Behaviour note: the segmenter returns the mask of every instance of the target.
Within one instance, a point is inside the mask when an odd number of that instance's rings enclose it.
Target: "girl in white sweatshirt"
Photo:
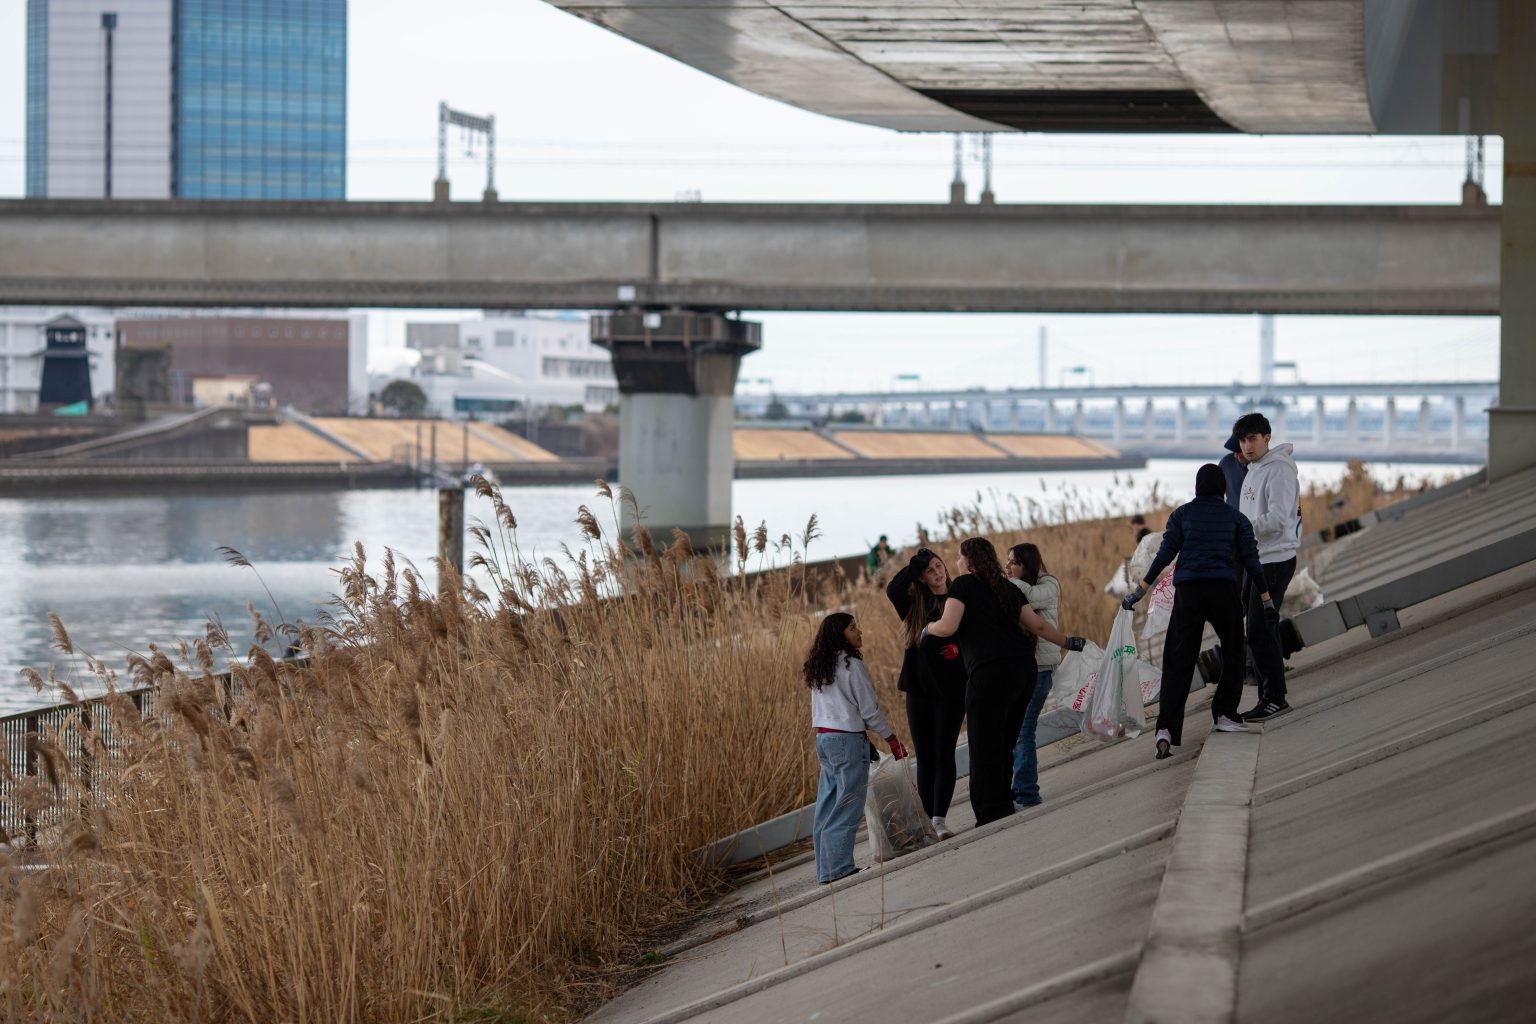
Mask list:
[[[811,690],[812,720],[821,770],[813,826],[813,840],[818,881],[824,885],[856,872],[853,854],[858,823],[863,813],[869,766],[866,728],[885,738],[894,757],[905,758],[906,752],[881,712],[860,654],[862,634],[851,614],[834,612],[824,618],[804,664],[804,679]]]

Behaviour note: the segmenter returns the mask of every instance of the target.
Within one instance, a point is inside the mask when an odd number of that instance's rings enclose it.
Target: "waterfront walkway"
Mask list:
[[[1209,734],[1208,689],[1192,702],[1184,749],[1169,761],[1153,761],[1150,735],[1123,744],[1042,751],[1044,807],[974,829],[963,788],[949,817],[958,837],[830,886],[818,886],[805,855],[746,879],[669,948],[667,965],[592,1015],[592,1022],[758,1021],[1244,1021],[1528,1019],[1536,999],[1536,805],[1536,746],[1528,738],[1536,726],[1536,560],[1400,610],[1401,629],[1375,638],[1361,626],[1295,655],[1290,682],[1293,711],[1245,735]],[[1459,535],[1470,542],[1509,530],[1510,497],[1536,485],[1535,474],[1464,491],[1338,542],[1330,558],[1346,590],[1394,569],[1421,565],[1410,540],[1455,509]]]

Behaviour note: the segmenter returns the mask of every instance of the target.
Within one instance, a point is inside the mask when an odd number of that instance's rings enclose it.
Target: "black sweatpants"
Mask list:
[[[917,788],[926,814],[931,817],[947,815],[956,783],[955,751],[958,738],[965,716],[965,707],[963,694],[947,699],[936,699],[925,694],[910,692],[905,693],[907,719],[917,761]]]
[[[1011,787],[1013,751],[1034,689],[1036,673],[1032,659],[1021,658],[996,661],[977,666],[969,674],[966,693],[966,706],[970,764],[970,798],[978,826],[1011,815],[1014,811]]]
[[[1213,718],[1224,716],[1236,719],[1242,690],[1245,657],[1239,589],[1235,580],[1197,580],[1176,584],[1174,603],[1165,640],[1157,729],[1169,731],[1173,745],[1180,745],[1187,700],[1201,645],[1204,627],[1207,622],[1213,627],[1221,644],[1222,672],[1211,707]]]
[[[1248,642],[1253,652],[1256,671],[1258,676],[1260,701],[1283,701],[1286,695],[1284,664],[1277,627],[1267,622],[1259,595],[1261,591],[1250,578],[1247,582],[1244,598],[1247,611],[1247,630]],[[1265,587],[1277,609],[1281,606],[1287,588],[1296,570],[1297,561],[1294,556],[1286,561],[1262,564]]]

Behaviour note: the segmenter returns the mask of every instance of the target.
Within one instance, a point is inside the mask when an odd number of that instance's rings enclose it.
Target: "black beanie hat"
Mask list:
[[[1196,477],[1195,492],[1197,497],[1213,496],[1218,497],[1224,497],[1226,490],[1226,481],[1225,474],[1218,465],[1207,463],[1199,468]]]

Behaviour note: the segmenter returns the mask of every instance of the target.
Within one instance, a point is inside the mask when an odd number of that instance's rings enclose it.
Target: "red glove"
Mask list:
[[[898,737],[893,735],[887,739],[887,742],[893,757],[897,759],[902,759],[907,756],[907,752]]]
[[[950,643],[943,646],[940,650],[941,657],[945,660],[954,660],[960,658],[960,651],[957,644]]]

